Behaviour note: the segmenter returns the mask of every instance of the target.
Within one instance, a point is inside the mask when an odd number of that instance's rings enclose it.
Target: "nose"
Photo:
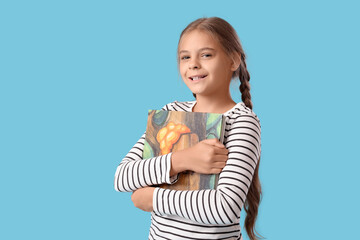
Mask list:
[[[195,57],[191,59],[189,63],[189,69],[191,69],[200,68],[200,64],[197,59],[196,57]]]

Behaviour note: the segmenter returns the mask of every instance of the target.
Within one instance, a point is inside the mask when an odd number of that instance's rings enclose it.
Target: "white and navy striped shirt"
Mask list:
[[[240,215],[261,151],[261,130],[260,121],[255,113],[241,101],[232,108],[223,114],[226,118],[224,145],[229,151],[227,161],[219,176],[217,189],[193,190],[185,191],[166,189],[156,187],[153,196],[153,210],[151,214],[151,224],[149,234],[149,239],[167,239],[171,240],[178,239],[230,239],[243,240],[240,225]],[[171,153],[143,160],[142,156],[146,131],[117,167],[114,179],[114,187],[116,191],[125,192],[130,192],[142,187],[165,183],[172,184],[178,180],[178,174],[170,177],[171,159]],[[175,101],[167,104],[162,108],[163,110],[192,112],[196,100],[192,101],[182,102]]]

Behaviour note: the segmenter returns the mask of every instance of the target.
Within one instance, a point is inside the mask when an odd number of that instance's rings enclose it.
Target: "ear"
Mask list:
[[[232,58],[231,58],[232,60],[231,71],[234,71],[238,69],[240,65],[241,61],[240,55],[238,53],[234,53],[233,55],[232,53]]]

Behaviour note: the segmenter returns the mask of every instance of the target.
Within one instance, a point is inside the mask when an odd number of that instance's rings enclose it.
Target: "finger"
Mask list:
[[[220,161],[222,162],[218,161],[213,164],[213,168],[217,168],[222,169],[226,166],[226,162],[222,161]]]
[[[221,148],[225,148],[225,147],[217,138],[213,138],[211,139],[207,139],[203,140],[204,142],[210,145],[215,146]]]
[[[214,145],[218,143],[220,143],[220,141],[216,138],[210,138],[208,139],[204,139],[203,141],[209,144]]]
[[[222,143],[217,139],[216,140],[214,144],[214,146],[221,148],[225,148],[224,144]]]
[[[215,154],[218,155],[227,155],[229,151],[228,149],[224,147],[225,148],[219,148],[215,147],[214,150],[215,150]]]
[[[229,158],[225,155],[216,155],[212,158],[213,160],[213,162],[220,162],[222,163],[227,161],[228,159]]]
[[[211,174],[217,174],[221,173],[222,169],[218,168],[212,168],[211,170]]]

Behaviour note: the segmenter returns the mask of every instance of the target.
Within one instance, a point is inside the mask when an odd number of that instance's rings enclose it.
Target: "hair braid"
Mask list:
[[[254,227],[258,213],[258,208],[261,200],[262,192],[258,172],[260,161],[260,156],[258,162],[256,166],[252,181],[250,185],[244,205],[244,208],[247,214],[246,215],[244,224],[245,224],[246,231],[250,239],[258,239],[254,232],[258,233]],[[239,68],[239,74],[240,84],[239,88],[241,95],[242,100],[246,106],[252,110],[253,107],[251,99],[250,88],[250,75],[247,70],[245,58],[245,55],[242,51],[241,58],[241,62]]]
[[[250,79],[250,75],[248,71],[247,70],[245,59],[245,55],[243,52],[241,55],[241,61],[239,69],[239,74],[240,84],[239,89],[241,93],[241,97],[246,106],[252,110],[253,107],[251,99],[250,88],[250,82],[249,84]]]
[[[242,102],[252,111],[253,105],[251,100],[250,87],[250,75],[247,69],[245,58],[246,57],[235,29],[227,22],[223,19],[216,17],[207,18],[205,17],[196,20],[189,24],[183,31],[180,36],[179,42],[184,33],[197,29],[206,31],[217,39],[229,56],[235,53],[241,57],[240,65],[237,70],[233,72],[232,78],[240,78],[240,83],[239,90],[240,90]],[[255,229],[255,225],[258,213],[258,210],[262,195],[261,185],[258,174],[260,161],[260,155],[259,157],[247,195],[243,208],[245,208],[246,214],[244,225],[250,240],[254,240],[263,239],[264,237],[259,234]],[[196,94],[192,93],[195,99],[196,99]],[[257,235],[256,234],[260,235],[260,239]],[[178,56],[176,60],[179,60]]]

